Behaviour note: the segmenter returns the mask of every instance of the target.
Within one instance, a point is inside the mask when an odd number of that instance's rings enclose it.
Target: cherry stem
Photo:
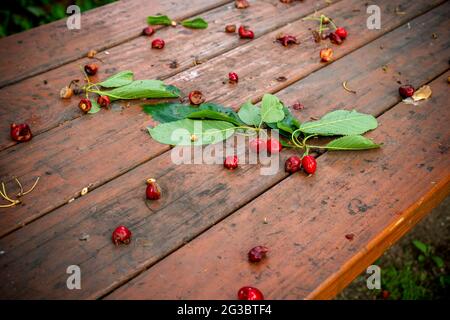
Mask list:
[[[30,189],[30,190],[27,191],[22,193],[22,196],[27,194],[33,191],[37,184],[40,178],[41,177],[37,177],[37,178],[34,184],[33,185]]]
[[[15,196],[20,197],[23,195],[23,187],[21,183],[20,182],[17,177],[14,177],[14,178],[16,182],[19,186],[20,188],[20,192]]]

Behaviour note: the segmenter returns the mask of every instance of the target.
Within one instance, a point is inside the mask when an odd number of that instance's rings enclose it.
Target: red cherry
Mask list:
[[[253,248],[248,252],[248,258],[250,262],[258,262],[262,260],[266,255],[269,249],[267,247],[263,246],[257,246]]]
[[[316,170],[317,165],[316,160],[313,156],[309,155],[302,157],[302,166],[305,172],[309,174],[314,174],[314,173]]]
[[[413,96],[414,92],[415,92],[414,88],[410,85],[404,85],[400,87],[399,88],[399,93],[401,97],[405,99],[409,97]]]
[[[240,26],[238,30],[238,31],[240,38],[247,39],[252,39],[254,38],[254,34],[253,31],[246,29],[246,27],[244,26]]]
[[[238,299],[241,300],[264,300],[264,297],[261,291],[256,288],[248,286],[244,286],[246,287],[242,287],[238,292]]]
[[[125,244],[129,244],[131,240],[131,232],[127,227],[123,226],[119,226],[113,231],[112,236],[112,240],[115,245],[119,245],[121,243]]]
[[[98,66],[96,64],[92,63],[90,64],[85,65],[84,69],[87,75],[92,76],[96,74],[98,70]]]
[[[346,38],[348,34],[345,28],[341,27],[340,27],[336,29],[335,32],[342,40],[346,39]]]
[[[266,149],[267,147],[267,142],[264,140],[257,138],[255,139],[254,139],[249,142],[249,147],[253,152],[258,153]]]
[[[267,141],[267,148],[268,152],[273,153],[278,153],[282,150],[282,146],[278,140],[274,138],[272,138]]]
[[[81,99],[78,105],[81,110],[85,113],[86,113],[90,111],[92,107],[92,104],[90,100],[86,98],[82,99]]]
[[[228,76],[229,76],[229,82],[233,83],[237,83],[238,81],[238,75],[234,72],[230,72]]]
[[[108,108],[111,102],[109,97],[104,95],[103,96],[99,96],[97,100],[97,102],[100,106],[100,107],[104,108]]]
[[[143,35],[149,36],[153,35],[155,31],[154,28],[153,28],[149,26],[145,28],[144,28],[142,32]]]
[[[12,123],[10,126],[10,135],[13,140],[19,142],[26,142],[32,139],[32,133],[30,128],[28,124],[22,123],[23,124],[18,124]]]
[[[158,39],[153,40],[151,44],[152,46],[152,48],[156,49],[160,49],[164,48],[165,44],[164,40],[158,38]]]
[[[236,169],[238,166],[238,158],[235,154],[234,156],[227,156],[224,161],[224,167],[231,170]]]
[[[160,199],[161,195],[161,190],[159,186],[156,182],[156,180],[151,178],[147,180],[146,196],[148,200],[156,200]]]
[[[300,170],[302,161],[298,156],[292,156],[288,158],[285,163],[285,171],[290,173],[294,173]]]

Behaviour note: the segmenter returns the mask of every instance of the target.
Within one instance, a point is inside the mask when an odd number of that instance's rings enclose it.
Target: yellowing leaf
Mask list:
[[[432,91],[430,87],[431,86],[426,85],[424,86],[423,86],[416,91],[412,97],[414,101],[426,100],[427,99],[432,95]]]

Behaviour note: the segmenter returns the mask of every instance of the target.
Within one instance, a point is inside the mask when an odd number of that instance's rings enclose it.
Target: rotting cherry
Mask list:
[[[302,161],[300,157],[296,156],[292,156],[288,158],[285,163],[285,171],[290,173],[294,173],[300,170],[301,168]]]
[[[266,255],[266,254],[269,250],[267,247],[263,246],[257,246],[253,248],[248,252],[248,258],[250,262],[258,262],[262,260]]]
[[[343,40],[336,32],[333,32],[329,34],[329,38],[331,42],[338,45],[342,44]]]
[[[90,100],[86,98],[82,99],[81,99],[78,105],[81,110],[85,113],[87,113],[91,110],[92,106],[92,104]]]
[[[165,44],[164,40],[157,38],[152,41],[151,45],[153,49],[160,49],[164,48]]]
[[[248,29],[244,26],[240,26],[238,30],[238,31],[240,38],[247,39],[253,39],[254,37],[254,32]]]
[[[244,9],[250,6],[249,2],[246,0],[235,0],[235,7],[238,9]]]
[[[100,107],[104,108],[108,108],[109,107],[111,102],[109,97],[105,95],[103,95],[98,97],[97,102],[100,106]]]
[[[279,35],[276,40],[282,44],[282,45],[286,47],[290,44],[298,44],[301,42],[297,41],[297,40],[295,36],[289,35]]]
[[[143,29],[142,34],[146,36],[150,36],[154,34],[155,30],[155,29],[149,26],[147,26],[147,27]]]
[[[267,141],[267,148],[268,152],[272,154],[277,153],[278,153],[282,150],[282,146],[278,139],[274,139],[276,138],[272,138]]]
[[[131,242],[131,238],[132,234],[130,230],[126,227],[122,225],[121,225],[114,230],[112,234],[112,240],[113,242],[116,246],[122,243],[124,244],[128,244]]]
[[[348,34],[347,30],[344,28],[342,27],[340,27],[335,30],[335,34],[339,36],[342,40],[345,40],[347,38]]]
[[[266,141],[259,138],[255,138],[257,139],[251,139],[253,140],[249,141],[249,149],[256,153],[258,153],[264,150],[266,150],[267,146],[267,142]]]
[[[230,170],[233,170],[237,168],[238,166],[238,159],[237,155],[233,155],[231,156],[227,156],[224,161],[224,167]]]
[[[17,142],[26,142],[32,139],[32,133],[30,128],[29,125],[24,123],[20,124],[12,123],[10,126],[10,135],[13,140]]]
[[[64,86],[60,91],[60,97],[64,99],[68,99],[72,97],[74,92],[73,93],[73,89],[68,86]]]
[[[160,199],[161,195],[161,189],[155,179],[151,178],[146,181],[147,185],[146,192],[146,198],[149,200],[156,200]]]
[[[94,76],[96,74],[98,70],[98,66],[96,64],[92,63],[91,63],[84,66],[84,70],[88,76]]]
[[[309,155],[307,155],[302,158],[302,166],[304,171],[309,174],[314,174],[316,170],[317,166],[317,164],[316,160],[313,156]]]
[[[234,72],[230,72],[228,75],[229,79],[229,82],[232,83],[237,83],[239,79],[238,75],[236,75],[238,74]]]
[[[414,95],[415,89],[410,85],[404,85],[399,87],[399,93],[401,97],[405,99]]]
[[[328,62],[332,60],[333,52],[334,51],[330,48],[325,48],[320,50],[320,57],[322,62]]]
[[[190,103],[190,104],[195,105],[199,105],[206,101],[203,95],[200,91],[196,90],[193,90],[195,91],[190,92],[188,96]]]
[[[242,287],[238,292],[238,299],[241,300],[264,300],[264,297],[262,293],[259,289],[249,286],[244,286],[246,287]]]
[[[225,30],[226,33],[235,33],[236,31],[236,25],[226,25]]]

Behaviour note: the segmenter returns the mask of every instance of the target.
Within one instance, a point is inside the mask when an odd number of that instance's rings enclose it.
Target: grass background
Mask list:
[[[67,7],[74,4],[79,6],[82,12],[116,1],[114,0],[78,0],[74,1],[60,0],[55,1],[47,0],[2,0],[0,3],[0,37],[2,37],[30,29],[37,26],[44,24],[67,17],[66,10]]]

